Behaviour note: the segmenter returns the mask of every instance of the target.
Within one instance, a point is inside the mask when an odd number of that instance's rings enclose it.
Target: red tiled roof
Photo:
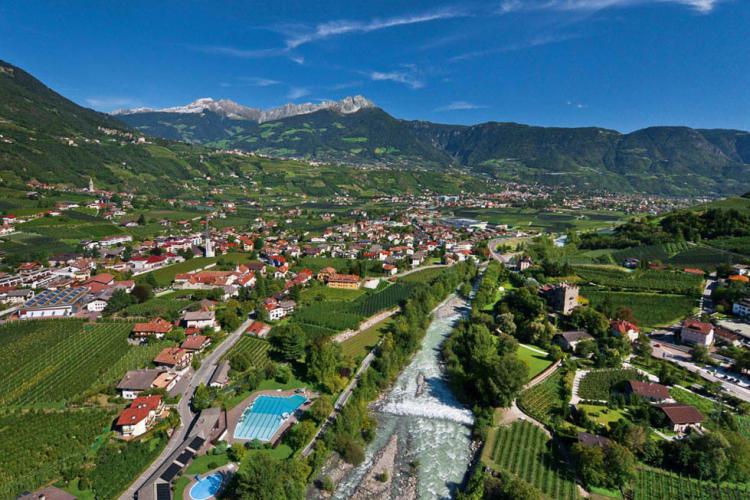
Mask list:
[[[703,322],[696,320],[686,320],[683,326],[701,334],[705,335],[709,335],[709,334],[713,328],[713,324]]]
[[[630,380],[628,383],[632,392],[639,396],[659,400],[664,400],[670,398],[668,387],[655,383],[649,383],[636,380]]]
[[[658,406],[666,415],[673,424],[678,425],[699,423],[703,421],[704,419],[703,415],[695,408],[691,406],[677,403],[673,404],[663,404]]]
[[[172,330],[173,324],[159,317],[157,317],[149,322],[143,323],[137,323],[133,326],[132,333],[137,334],[162,333],[168,333]]]
[[[616,331],[622,334],[625,334],[632,330],[636,332],[640,332],[640,329],[634,324],[624,320],[615,320],[611,322],[611,327]]]
[[[181,344],[181,348],[189,350],[198,350],[202,349],[207,342],[209,342],[209,337],[202,335],[195,334],[187,336],[185,341]]]
[[[166,348],[161,351],[156,357],[153,362],[166,365],[176,365],[180,363],[184,357],[188,354],[187,350],[180,348]]]

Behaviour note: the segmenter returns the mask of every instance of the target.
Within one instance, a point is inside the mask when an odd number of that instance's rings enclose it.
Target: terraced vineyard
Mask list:
[[[643,378],[635,369],[604,369],[590,372],[584,376],[580,383],[578,393],[581,399],[588,400],[608,400],[612,390],[616,385],[628,380],[639,380]]]
[[[564,462],[555,458],[547,448],[548,438],[541,429],[528,422],[516,422],[509,426],[497,428],[491,456],[491,466],[505,470],[512,473],[541,490],[546,495],[554,499],[578,499],[577,489],[572,475]]]
[[[25,405],[43,403],[61,403],[80,395],[93,387],[112,383],[129,368],[135,368],[144,361],[144,356],[148,354],[127,343],[127,338],[132,326],[130,323],[110,323],[86,324],[78,320],[44,320],[16,322],[0,326],[0,369],[4,375],[0,383],[0,405]]]
[[[231,359],[232,356],[239,354],[246,354],[254,367],[264,367],[269,361],[268,352],[270,345],[268,341],[247,335],[244,335],[230,351],[225,357]]]
[[[659,500],[669,498],[691,500],[718,499],[725,500],[739,500],[750,497],[750,489],[745,486],[726,484],[718,485],[714,483],[684,477],[664,471],[647,468],[641,468],[634,489],[634,500]]]
[[[627,258],[635,258],[648,261],[665,261],[680,252],[687,250],[690,246],[684,241],[679,243],[670,243],[641,246],[623,249],[617,251],[612,254],[613,258],[620,262]]]
[[[563,378],[558,370],[541,383],[521,393],[517,403],[521,410],[535,419],[544,423],[548,423],[553,411],[562,407],[563,401],[561,383]]]

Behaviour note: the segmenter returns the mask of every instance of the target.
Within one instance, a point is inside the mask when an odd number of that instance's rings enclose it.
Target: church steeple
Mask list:
[[[90,192],[94,192],[94,183],[92,178],[91,177],[89,178],[88,191]]]
[[[205,257],[214,257],[215,255],[210,237],[209,222],[210,220],[207,216],[205,223],[204,249]]]

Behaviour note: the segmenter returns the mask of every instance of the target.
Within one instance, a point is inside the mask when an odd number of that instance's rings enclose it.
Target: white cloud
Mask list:
[[[577,109],[584,109],[588,108],[588,105],[578,102],[572,101],[568,100],[570,101],[566,101],[566,104]]]
[[[408,65],[405,70],[397,70],[385,72],[379,71],[371,71],[368,75],[372,81],[391,81],[403,84],[413,89],[418,89],[423,88],[425,84],[416,74],[416,69],[414,66]]]
[[[239,77],[240,80],[249,84],[253,86],[261,87],[265,87],[269,86],[278,85],[282,83],[281,81],[266,78],[258,77]]]
[[[137,99],[128,97],[106,96],[97,96],[86,98],[85,101],[90,107],[102,111],[112,111],[119,108],[128,108],[141,107],[142,105],[141,101]]]
[[[484,105],[475,104],[465,101],[454,101],[446,105],[436,108],[435,111],[451,111],[468,110],[483,109],[488,107]]]
[[[527,1],[515,0],[504,0],[500,6],[499,13],[504,14],[512,12],[540,10],[573,11],[596,11],[608,8],[625,7],[648,4],[667,3],[682,5],[691,8],[700,13],[709,13],[720,3],[725,0],[531,0]]]
[[[528,40],[522,41],[499,47],[485,49],[463,53],[449,58],[449,62],[456,62],[485,56],[493,54],[510,52],[542,46],[566,41],[577,38],[577,35],[559,34],[545,34],[536,36]]]
[[[308,88],[300,87],[292,87],[287,94],[287,99],[295,100],[301,98],[310,94],[310,90]]]
[[[365,33],[399,26],[423,23],[439,20],[460,17],[467,15],[464,11],[456,8],[443,8],[422,13],[365,21],[343,20],[334,20],[319,24],[308,33],[291,35],[286,41],[287,48],[292,49],[308,43],[336,36],[352,33]]]

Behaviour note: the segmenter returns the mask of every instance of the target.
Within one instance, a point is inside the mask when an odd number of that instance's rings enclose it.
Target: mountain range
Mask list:
[[[178,108],[123,110],[109,115],[81,107],[57,93],[20,68],[0,60],[0,186],[23,186],[31,179],[49,183],[71,183],[83,187],[91,176],[101,185],[133,190],[178,192],[195,179],[232,178],[246,163],[211,154],[216,148],[248,150],[272,157],[314,160],[336,166],[341,172],[337,177],[355,176],[349,166],[387,168],[416,173],[411,178],[428,179],[432,189],[457,172],[484,178],[612,190],[673,195],[735,194],[747,191],[750,178],[750,133],[744,131],[692,129],[685,127],[652,127],[625,134],[604,128],[555,128],[496,122],[473,125],[449,125],[397,119],[362,96],[262,110],[248,107],[226,100],[202,99]],[[142,135],[152,136],[145,144],[137,142]]]
[[[396,119],[361,95],[317,104],[290,105],[266,111],[248,108],[226,100],[202,99],[184,107],[153,110],[120,111],[115,116],[145,134],[222,148],[240,149],[275,156],[366,166],[385,166],[403,168],[426,168],[459,167],[498,179],[549,184],[572,184],[584,187],[676,195],[704,193],[721,194],[745,192],[750,180],[750,132],[720,129],[707,130],[676,126],[647,128],[628,133],[596,127],[573,128],[541,127],[504,122],[490,122],[473,125],[451,125]]]

